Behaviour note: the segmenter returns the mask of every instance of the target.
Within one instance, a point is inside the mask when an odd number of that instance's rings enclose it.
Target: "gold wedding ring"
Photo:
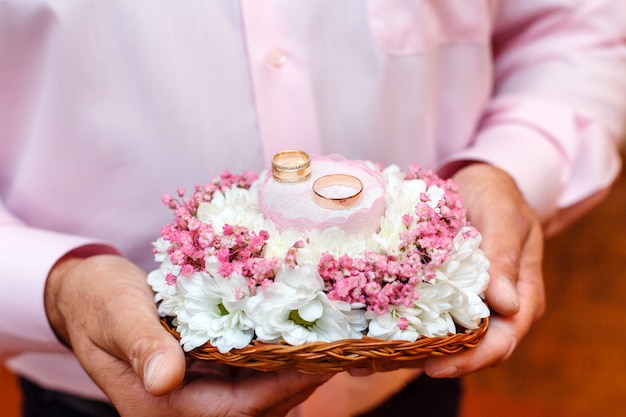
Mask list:
[[[314,194],[315,201],[319,206],[330,209],[342,209],[349,208],[357,204],[361,197],[363,189],[363,184],[359,179],[351,175],[345,174],[331,174],[320,177],[314,182],[312,187]]]
[[[282,183],[290,183],[292,184],[302,182],[308,179],[311,175],[310,158],[308,154],[302,151],[290,150],[277,152],[272,159],[272,173],[275,180]]]

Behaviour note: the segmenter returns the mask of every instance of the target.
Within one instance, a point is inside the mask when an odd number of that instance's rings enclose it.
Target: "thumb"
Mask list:
[[[534,261],[536,257],[534,253],[540,245],[541,239],[536,237],[540,232],[537,220],[522,200],[518,199],[516,205],[501,199],[495,207],[497,215],[489,218],[479,217],[477,226],[483,235],[482,249],[490,262],[490,282],[485,293],[488,304],[499,314],[508,316],[519,313],[520,308],[520,299],[519,276],[524,263]]]
[[[106,355],[121,362],[118,369],[125,372],[133,371],[141,380],[146,391],[153,395],[164,395],[175,389],[183,380],[186,366],[184,354],[179,342],[161,325],[151,289],[147,284],[145,273],[140,268],[121,257],[106,257],[98,261],[97,268],[90,269],[93,276],[90,281],[92,297],[98,297],[90,302],[97,307],[95,336],[92,342],[103,351],[103,361],[106,361]],[[94,371],[103,379],[119,378],[120,373],[110,372],[102,369]],[[109,380],[111,386],[120,387],[119,380]]]
[[[127,361],[131,366],[136,375],[140,377],[147,392],[153,395],[164,395],[175,389],[183,381],[186,365],[184,354],[179,343],[161,324],[152,292],[146,282],[146,277],[143,271],[134,265],[127,265],[125,269],[119,268],[113,280],[120,279],[124,284],[125,292],[113,298],[115,303],[110,310],[109,315],[116,324],[115,330],[112,334],[114,348],[118,351],[118,357]]]
[[[482,227],[481,232],[483,237],[482,248],[485,255],[490,261],[490,281],[485,293],[488,304],[498,313],[504,315],[516,314],[520,308],[520,302],[517,289],[517,279],[519,274],[521,254],[523,249],[523,243],[526,238],[527,231],[518,231],[512,226],[517,223],[512,215],[506,213],[506,208],[502,206],[498,220],[493,218],[477,227]]]
[[[183,351],[177,340],[157,323],[145,328],[134,340],[130,341],[130,347],[127,354],[131,365],[134,371],[141,379],[147,392],[157,396],[169,393],[182,383],[185,374],[186,364]]]
[[[497,312],[503,315],[512,315],[517,313],[520,308],[520,302],[514,285],[511,279],[506,276],[498,276],[494,281],[493,277],[486,291],[486,298],[490,306]]]
[[[475,163],[467,166],[456,173],[454,178],[459,184],[469,219],[482,235],[481,249],[490,261],[490,282],[485,293],[488,304],[498,313],[505,315],[516,314],[520,308],[517,287],[517,283],[520,267],[521,254],[530,229],[526,214],[529,210],[511,177],[497,168],[481,163]]]
[[[126,314],[129,323],[134,323],[138,327],[133,329],[115,326],[111,328],[113,335],[102,344],[95,343],[95,349],[84,350],[80,353],[83,358],[81,362],[92,378],[105,393],[118,410],[134,410],[132,414],[120,414],[125,415],[150,415],[138,412],[158,403],[157,398],[173,391],[182,383],[186,368],[184,354],[176,339],[161,327],[154,315],[145,316],[133,310],[133,314]]]
[[[94,380],[112,401],[149,394],[153,396],[165,395],[176,389],[184,380],[186,365],[184,353],[177,340],[160,325],[156,309],[150,311],[150,305],[136,305],[136,307],[118,311],[123,320],[111,320],[108,326],[107,335],[94,341],[96,348],[78,352],[85,360],[80,361]]]

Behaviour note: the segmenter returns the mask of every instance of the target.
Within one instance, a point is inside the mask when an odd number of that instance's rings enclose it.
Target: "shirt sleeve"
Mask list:
[[[44,307],[44,292],[47,275],[55,263],[64,255],[73,251],[79,256],[87,256],[97,253],[117,253],[114,248],[92,239],[29,227],[13,216],[0,204],[0,273],[3,278],[3,291],[11,295],[3,298],[0,309],[0,357],[26,351],[66,351],[65,347],[58,341],[48,322]]]
[[[506,170],[513,176],[525,197],[541,218],[545,218],[556,210],[573,204],[609,186],[620,171],[619,145],[626,120],[626,57],[626,2],[622,0],[564,2],[560,1],[525,1],[509,0],[503,2],[496,12],[493,40],[494,66],[494,95],[485,108],[484,116],[471,146],[446,160],[449,168],[460,161],[477,160],[487,162]]]

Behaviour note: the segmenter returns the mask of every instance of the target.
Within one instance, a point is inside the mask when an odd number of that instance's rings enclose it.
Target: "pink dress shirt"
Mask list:
[[[334,0],[146,1],[108,0],[5,0],[0,3],[0,323],[0,351],[12,370],[45,386],[95,398],[103,396],[49,329],[42,302],[46,275],[56,260],[72,249],[97,242],[116,248],[148,271],[156,267],[150,249],[162,225],[170,221],[170,213],[160,202],[161,194],[207,181],[227,168],[234,172],[265,169],[275,151],[300,148],[315,156],[332,153],[406,167],[413,162],[436,170],[461,160],[483,160],[504,168],[514,177],[530,203],[542,218],[610,185],[621,166],[616,148],[626,117],[626,2],[622,0],[563,1],[559,0],[385,0],[339,1]]]

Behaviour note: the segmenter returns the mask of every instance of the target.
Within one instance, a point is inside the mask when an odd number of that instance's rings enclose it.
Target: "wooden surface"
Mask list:
[[[473,375],[465,379],[466,393],[462,417],[613,417],[626,415],[626,176],[623,175],[609,198],[583,219],[563,233],[547,242],[544,267],[548,304],[547,311],[512,357],[500,366]],[[14,377],[0,367],[0,417],[17,417],[19,397]]]
[[[21,399],[15,377],[4,368],[5,367],[0,366],[0,416],[5,417],[19,417],[19,407]]]

